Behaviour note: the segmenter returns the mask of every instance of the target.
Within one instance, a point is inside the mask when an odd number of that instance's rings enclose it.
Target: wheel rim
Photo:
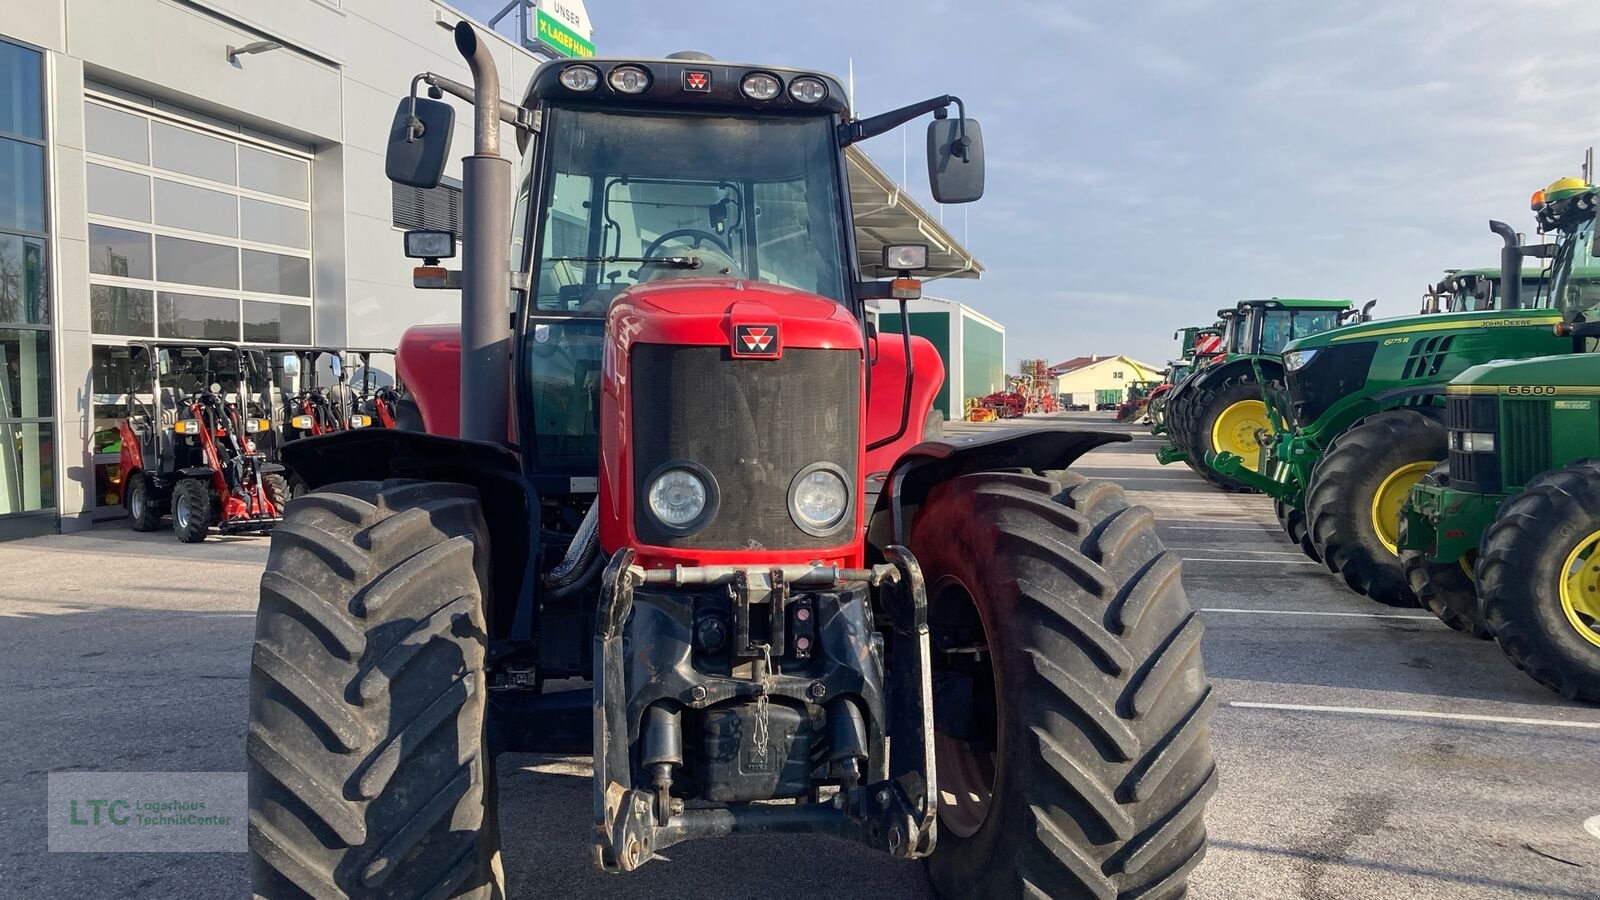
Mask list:
[[[1243,468],[1253,471],[1258,470],[1260,445],[1256,438],[1256,431],[1269,427],[1265,401],[1252,399],[1239,401],[1225,408],[1215,419],[1211,432],[1212,450],[1217,453],[1228,452],[1241,458]]]
[[[1600,648],[1600,530],[1581,540],[1567,557],[1561,572],[1560,600],[1567,620],[1581,637]]]
[[[998,712],[991,668],[985,692],[983,678],[974,678],[972,697],[974,718],[968,725],[976,724],[976,711],[986,702],[995,715],[996,732],[988,742],[988,748],[979,748],[966,739],[935,730],[935,747],[939,800],[938,816],[942,827],[959,837],[970,837],[982,827],[991,806],[997,771]],[[947,676],[956,668],[980,663],[992,667],[986,634],[981,641],[982,656],[949,652],[951,642],[940,640],[935,650],[936,674]],[[959,580],[946,576],[930,592],[930,608],[948,609],[953,605],[964,606],[973,611],[972,619],[977,619],[971,594]],[[936,723],[944,717],[935,716]]]
[[[174,503],[173,514],[174,520],[179,529],[188,530],[190,519],[190,504],[187,496],[179,496]]]
[[[1404,465],[1390,473],[1380,484],[1371,501],[1371,521],[1378,538],[1390,553],[1398,556],[1399,523],[1402,508],[1413,486],[1436,465],[1436,461],[1426,460]]]
[[[1458,557],[1458,564],[1469,581],[1475,582],[1475,564],[1477,556],[1477,550],[1469,550]]]
[[[129,490],[129,507],[131,515],[136,519],[144,519],[146,500],[144,484],[142,479],[138,479],[131,484]]]

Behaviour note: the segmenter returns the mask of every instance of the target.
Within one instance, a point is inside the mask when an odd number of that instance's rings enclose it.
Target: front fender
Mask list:
[[[490,538],[493,582],[489,613],[491,638],[529,641],[534,633],[537,592],[539,497],[536,488],[522,473],[519,457],[503,445],[398,429],[364,428],[304,438],[283,446],[282,461],[312,489],[339,482],[404,478],[461,483],[477,487]]]
[[[904,544],[909,534],[906,527],[933,487],[958,476],[979,471],[1020,468],[1037,470],[1066,469],[1083,454],[1106,443],[1131,442],[1133,435],[1127,432],[1075,430],[1060,428],[1011,427],[986,430],[980,434],[953,436],[946,439],[919,443],[903,454],[875,485],[869,480],[868,544],[881,554],[892,544]]]

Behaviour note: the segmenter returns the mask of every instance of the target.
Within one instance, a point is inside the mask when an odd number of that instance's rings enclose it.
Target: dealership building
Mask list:
[[[428,192],[394,186],[384,176],[384,150],[391,118],[416,73],[427,71],[469,82],[450,30],[465,14],[432,0],[34,0],[9,6],[0,23],[0,539],[77,528],[121,514],[116,430],[131,383],[128,344],[151,339],[234,341],[266,345],[393,346],[407,325],[458,320],[457,294],[413,289],[399,233],[413,227],[460,229],[459,159],[452,159],[444,184]],[[933,245],[935,274],[974,278],[982,267],[866,157],[851,153],[851,184],[863,261],[872,259],[883,242],[910,239]],[[502,74],[503,99],[515,102],[541,59],[517,39],[494,34],[488,42]],[[458,109],[453,157],[471,148],[471,116]]]

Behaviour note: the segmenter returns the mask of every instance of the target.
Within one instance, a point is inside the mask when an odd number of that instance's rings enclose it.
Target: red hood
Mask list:
[[[779,346],[831,349],[860,349],[863,341],[860,325],[844,305],[802,291],[765,283],[743,280],[702,278],[655,282],[635,286],[620,293],[610,307],[608,332],[616,349],[624,349],[634,342],[733,346],[737,325],[777,326]]]

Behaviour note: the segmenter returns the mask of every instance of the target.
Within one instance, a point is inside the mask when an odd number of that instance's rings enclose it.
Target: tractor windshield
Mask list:
[[[1341,310],[1336,308],[1314,309],[1280,309],[1268,309],[1264,316],[1260,353],[1276,355],[1291,341],[1338,327]]]
[[[1588,220],[1574,231],[1564,236],[1551,267],[1551,292],[1557,308],[1565,310],[1588,311],[1600,305],[1600,261],[1594,254],[1595,232],[1595,220]]]
[[[725,116],[556,109],[546,117],[544,207],[535,262],[537,308],[542,311],[602,315],[616,293],[635,284],[675,278],[738,278],[783,285],[843,302],[847,296],[844,210],[837,142],[830,117]]]

